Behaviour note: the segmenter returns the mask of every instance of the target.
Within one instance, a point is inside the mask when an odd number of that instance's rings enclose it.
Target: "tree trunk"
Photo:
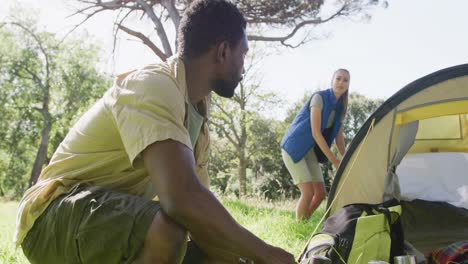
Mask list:
[[[239,150],[239,163],[238,167],[239,185],[239,195],[240,197],[244,197],[246,194],[246,174],[247,164],[245,156],[245,147],[244,147],[240,149]]]
[[[247,143],[247,120],[245,108],[246,102],[247,100],[243,83],[241,82],[239,85],[239,93],[240,101],[239,99],[240,113],[240,134],[238,150],[239,154],[239,196],[242,197],[247,194],[247,159],[245,156],[245,150]]]
[[[245,104],[245,92],[244,87],[241,83],[240,88],[241,101],[240,106],[241,111],[240,122],[240,140],[238,148],[239,152],[239,165],[238,169],[239,179],[239,194],[241,198],[247,194],[246,185],[246,171],[247,167],[246,152],[247,130]]]
[[[48,146],[49,142],[49,135],[51,130],[52,122],[51,118],[48,112],[44,116],[44,126],[41,133],[41,141],[36,157],[33,167],[29,183],[29,187],[33,186],[36,182],[40,174],[47,157]]]

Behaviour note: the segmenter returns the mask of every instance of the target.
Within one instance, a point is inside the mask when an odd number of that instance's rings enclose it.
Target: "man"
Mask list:
[[[184,258],[188,230],[191,238],[208,257],[221,263],[239,263],[239,259],[248,259],[258,263],[294,263],[293,255],[267,244],[236,223],[226,210],[196,176],[206,176],[206,166],[208,139],[206,120],[207,105],[206,98],[212,90],[223,97],[232,97],[235,89],[242,77],[244,60],[248,45],[245,33],[246,22],[236,6],[224,0],[200,0],[193,2],[184,14],[179,27],[179,55],[165,62],[118,76],[113,86],[105,94],[72,128],[54,154],[48,166],[43,170],[38,182],[25,193],[20,205],[15,236],[16,243],[22,245],[24,253],[32,263],[180,263]],[[144,197],[158,196],[158,202]]]

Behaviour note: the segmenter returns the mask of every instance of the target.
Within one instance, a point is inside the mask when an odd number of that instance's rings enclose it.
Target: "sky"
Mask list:
[[[259,74],[264,88],[274,92],[284,98],[287,104],[292,104],[301,98],[306,91],[312,91],[328,87],[333,72],[338,68],[347,68],[351,74],[350,91],[359,93],[370,98],[386,99],[410,82],[440,69],[468,62],[468,17],[466,13],[468,6],[468,0],[388,0],[389,4],[388,8],[377,8],[371,12],[372,18],[368,21],[354,21],[347,19],[333,23],[318,31],[330,33],[327,38],[310,42],[295,49],[278,46],[275,52],[267,56],[261,61]],[[111,74],[125,71],[159,60],[146,47],[128,37],[123,37],[118,45],[116,55],[112,57],[112,18],[110,14],[90,20],[80,28],[78,32],[86,30],[102,48],[103,68]],[[32,6],[39,17],[40,24],[47,30],[63,34],[78,22],[78,17],[65,18],[72,13],[69,3],[73,0],[16,0],[21,4]],[[0,7],[0,20],[4,19],[15,0],[1,0]]]

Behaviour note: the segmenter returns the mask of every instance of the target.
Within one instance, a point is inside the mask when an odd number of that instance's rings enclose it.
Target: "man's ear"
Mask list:
[[[217,57],[216,58],[217,62],[222,64],[223,63],[227,60],[227,58],[230,54],[229,55],[230,50],[229,43],[226,41],[221,41],[217,46],[217,54],[216,52]]]

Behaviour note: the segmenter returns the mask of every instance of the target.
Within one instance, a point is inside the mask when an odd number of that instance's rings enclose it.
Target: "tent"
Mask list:
[[[406,240],[426,255],[431,251],[458,241],[468,239],[468,63],[444,69],[425,76],[407,85],[382,104],[368,119],[351,142],[334,179],[329,195],[327,207],[329,216],[344,206],[353,203],[380,203],[394,197],[400,200],[403,208],[402,219]]]

